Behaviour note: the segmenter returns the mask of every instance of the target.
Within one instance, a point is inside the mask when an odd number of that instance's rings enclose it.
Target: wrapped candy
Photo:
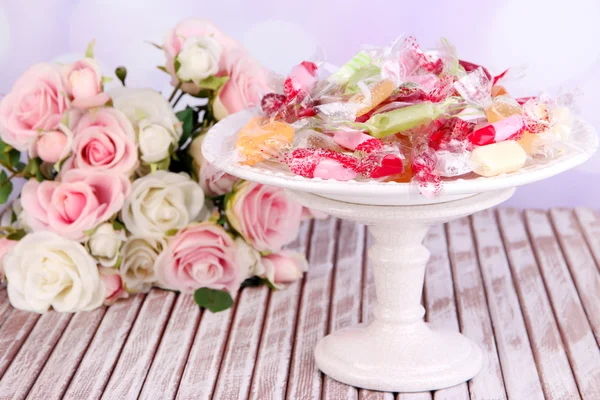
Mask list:
[[[247,165],[253,165],[279,155],[281,151],[289,147],[292,143],[294,132],[294,128],[285,122],[273,121],[263,124],[263,118],[258,116],[251,119],[239,132],[236,144],[236,149],[239,163]]]
[[[469,135],[468,139],[473,145],[482,146],[503,141],[512,138],[518,138],[523,133],[524,127],[523,119],[520,115],[516,114],[511,116],[487,125],[475,130]]]
[[[377,138],[382,138],[397,133],[404,132],[409,130],[429,123],[437,118],[444,113],[450,103],[438,104],[430,102],[421,103],[374,115],[370,119],[365,122],[365,126],[370,130],[371,135]]]
[[[527,159],[527,154],[519,144],[515,141],[511,140],[479,147],[473,150],[471,157],[471,162],[473,166],[473,171],[479,175],[487,177],[495,176],[500,174],[513,172],[518,170],[524,166]]]

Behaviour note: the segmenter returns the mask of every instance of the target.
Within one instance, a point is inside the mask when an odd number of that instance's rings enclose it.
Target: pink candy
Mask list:
[[[480,146],[500,142],[519,135],[523,131],[524,127],[523,118],[519,115],[515,114],[494,123],[485,126],[476,130],[469,136],[469,140],[473,145]]]

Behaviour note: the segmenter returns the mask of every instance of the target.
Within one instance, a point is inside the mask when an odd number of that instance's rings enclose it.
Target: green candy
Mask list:
[[[373,115],[365,124],[374,138],[382,138],[397,133],[406,131],[426,124],[434,120],[440,114],[440,108],[436,105],[430,102],[425,102],[419,104],[413,105],[387,112]]]

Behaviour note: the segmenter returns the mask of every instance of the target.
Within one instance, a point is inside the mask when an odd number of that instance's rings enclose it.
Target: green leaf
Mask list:
[[[42,162],[40,158],[31,158],[23,171],[25,178],[29,178],[34,177],[40,182],[44,180],[44,177],[41,170],[41,164]]]
[[[12,149],[8,152],[9,164],[11,167],[15,167],[20,161],[21,154],[18,150],[14,149]]]
[[[182,122],[182,129],[184,133],[191,134],[194,129],[194,125],[195,119],[194,121],[195,110],[188,106],[185,109],[176,113],[177,118]]]
[[[198,82],[197,85],[198,86],[205,89],[217,91],[229,80],[229,76],[223,76],[219,77],[215,76],[209,76],[209,77],[204,79],[204,80]],[[203,96],[201,97],[205,97],[207,96]]]
[[[203,307],[214,313],[226,310],[232,306],[234,302],[230,294],[224,291],[207,288],[201,288],[196,290],[194,294],[194,298],[197,304],[201,307]]]
[[[119,221],[115,219],[112,223],[113,230],[118,231],[124,230],[125,229],[125,225]]]
[[[247,279],[241,284],[241,288],[248,287],[253,287],[260,286],[264,284],[263,279],[257,276],[254,276]]]
[[[85,56],[85,57],[94,59],[94,51],[95,43],[95,39],[91,40],[93,41],[90,41],[86,49]]]
[[[166,73],[169,73],[165,66],[157,66],[157,70],[158,69]]]
[[[7,236],[7,239],[17,241],[23,238],[27,233],[25,230],[21,229]]]
[[[175,73],[177,73],[181,66],[181,65],[180,61],[176,58],[175,57],[174,64]]]
[[[12,194],[13,186],[12,181],[9,180],[7,174],[5,170],[1,170],[0,173],[0,204],[5,204],[10,196],[11,192]]]

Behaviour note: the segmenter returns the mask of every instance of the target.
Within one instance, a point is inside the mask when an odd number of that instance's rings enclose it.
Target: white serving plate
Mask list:
[[[516,172],[487,178],[481,177],[444,181],[442,192],[431,199],[426,198],[418,193],[415,186],[408,183],[365,181],[348,181],[326,180],[318,178],[307,178],[295,175],[287,171],[273,171],[260,166],[248,166],[239,164],[233,161],[234,145],[238,131],[246,124],[253,114],[247,109],[226,118],[211,128],[203,142],[202,149],[205,159],[219,169],[243,179],[293,190],[313,193],[331,199],[360,204],[381,205],[411,205],[441,203],[471,196],[476,194],[521,186],[551,177],[582,164],[594,154],[598,147],[598,137],[594,128],[584,120],[576,119],[572,135],[572,144],[558,157],[529,165]]]

